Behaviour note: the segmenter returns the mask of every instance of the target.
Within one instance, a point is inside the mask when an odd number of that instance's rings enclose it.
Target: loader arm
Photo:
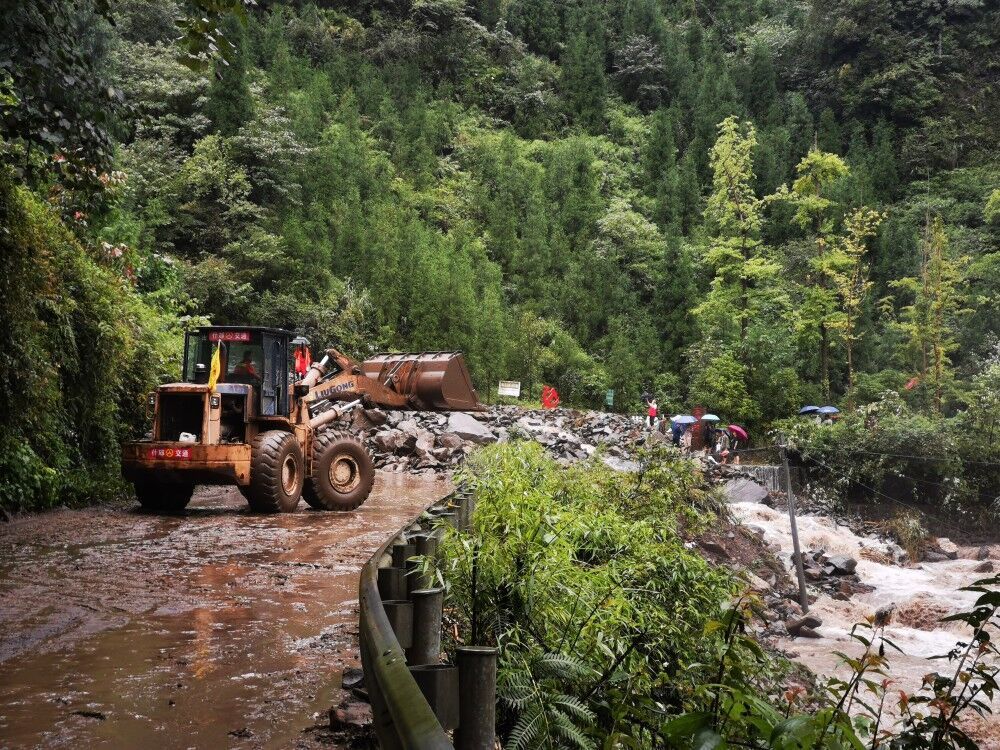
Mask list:
[[[461,354],[457,352],[438,352],[382,354],[360,363],[335,349],[329,349],[320,361],[313,363],[308,373],[295,387],[296,394],[306,406],[326,401],[361,401],[367,406],[377,406],[388,409],[407,409],[441,411],[456,410],[479,410],[483,408],[473,387]],[[333,366],[337,372],[331,377],[323,378]]]
[[[341,372],[313,387],[303,399],[306,404],[315,404],[325,400],[336,401],[351,401],[362,398],[368,406],[378,406],[391,409],[414,408],[408,397],[364,375],[347,372]]]

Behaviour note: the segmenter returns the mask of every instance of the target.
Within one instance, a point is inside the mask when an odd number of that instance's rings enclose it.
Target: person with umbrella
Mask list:
[[[719,422],[720,418],[716,415],[710,413],[702,416],[701,421],[704,426],[704,442],[707,455],[711,455],[714,451],[715,446],[718,438],[715,423]]]
[[[834,418],[838,415],[840,410],[833,406],[828,405],[819,408],[817,411],[818,418],[822,419],[822,424],[827,425],[832,425]]]
[[[729,462],[729,458],[731,454],[731,441],[729,433],[725,428],[720,428],[716,430],[718,437],[716,445],[716,451],[719,461],[724,464]]]
[[[678,427],[680,432],[679,438],[674,443],[686,451],[690,451],[692,432],[690,425],[695,423],[699,420],[692,416],[679,414],[669,418],[672,425],[672,435],[677,435]]]
[[[740,443],[748,443],[748,434],[745,429],[740,426],[732,423],[729,427],[729,431],[733,438],[731,445],[731,454],[732,462],[736,465],[740,465],[740,458],[738,450]]]
[[[820,424],[822,419],[819,413],[820,407],[813,405],[808,405],[801,408],[798,413],[799,415],[813,420],[816,424]]]

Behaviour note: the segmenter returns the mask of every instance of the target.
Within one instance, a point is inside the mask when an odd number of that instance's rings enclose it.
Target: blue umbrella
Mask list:
[[[840,412],[840,410],[833,406],[824,406],[818,409],[818,414],[836,414]]]
[[[720,419],[719,417],[713,414],[707,414],[700,418],[704,421],[718,422]]]
[[[805,406],[800,409],[798,413],[801,415],[808,414],[812,414],[820,411],[820,408],[817,406],[808,405],[810,406]]]
[[[671,422],[679,424],[692,424],[697,422],[696,418],[690,415],[678,415],[671,418]]]

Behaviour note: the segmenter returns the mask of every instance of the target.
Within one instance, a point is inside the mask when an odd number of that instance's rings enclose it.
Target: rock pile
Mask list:
[[[846,555],[827,555],[824,549],[819,550],[811,550],[803,554],[803,564],[805,577],[807,581],[826,591],[834,599],[847,600],[854,594],[871,592],[875,587],[862,583],[856,572],[857,560]],[[793,554],[791,562],[795,562]]]
[[[435,473],[453,468],[469,453],[480,445],[506,441],[514,437],[534,440],[543,445],[557,459],[568,463],[588,458],[604,445],[604,459],[617,468],[627,468],[634,448],[650,440],[666,440],[662,434],[649,432],[639,421],[623,415],[569,410],[524,410],[516,407],[498,406],[483,412],[474,413],[456,412],[446,413],[367,410],[354,423],[373,456],[377,467],[384,470]]]

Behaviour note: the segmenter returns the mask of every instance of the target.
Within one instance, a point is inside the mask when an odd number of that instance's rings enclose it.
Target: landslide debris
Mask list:
[[[666,435],[646,429],[640,418],[617,414],[566,409],[546,410],[527,410],[510,406],[494,406],[487,411],[475,413],[455,412],[447,413],[369,410],[354,425],[362,430],[363,439],[375,457],[376,467],[388,471],[419,473],[436,473],[453,469],[478,446],[519,438],[533,440],[543,445],[559,461],[572,462],[589,458],[600,450],[603,459],[615,468],[629,468],[634,450],[652,441],[667,441]]]

